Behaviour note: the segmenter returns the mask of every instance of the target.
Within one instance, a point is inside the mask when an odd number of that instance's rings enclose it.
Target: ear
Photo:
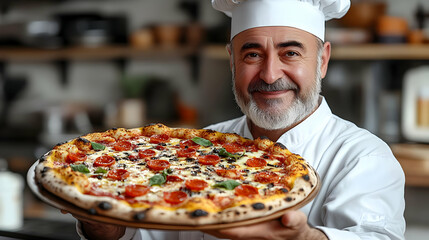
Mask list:
[[[321,66],[321,78],[323,79],[326,75],[331,52],[331,46],[330,42],[325,42],[323,48],[322,58],[322,62],[320,68]]]
[[[231,47],[232,43],[231,41],[230,43],[226,45],[226,50],[228,51],[230,62],[230,68],[232,72],[233,68],[232,70],[233,62],[232,51]]]

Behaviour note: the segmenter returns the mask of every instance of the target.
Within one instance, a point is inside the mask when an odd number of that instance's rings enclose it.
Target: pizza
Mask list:
[[[171,128],[161,124],[154,124],[143,127],[130,129],[118,128],[88,134],[57,145],[50,151],[41,157],[35,167],[35,181],[50,193],[95,215],[134,222],[179,225],[192,225],[197,226],[237,222],[266,216],[299,204],[309,196],[319,183],[317,173],[301,156],[292,153],[282,144],[273,142],[266,138],[251,140],[232,133],[222,133],[206,129]]]

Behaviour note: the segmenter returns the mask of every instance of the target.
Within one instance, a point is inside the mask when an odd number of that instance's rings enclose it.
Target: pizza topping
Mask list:
[[[148,186],[140,185],[129,185],[125,187],[125,191],[124,194],[126,197],[130,197],[132,198],[140,196],[142,196],[148,193],[150,189]]]
[[[157,174],[155,175],[150,178],[149,181],[150,186],[157,185],[161,186],[163,184],[167,181],[168,174],[171,174],[172,172],[172,170],[170,169],[165,169],[161,172],[163,173]]]
[[[70,163],[81,162],[86,160],[87,159],[87,155],[81,152],[76,152],[78,153],[69,153],[67,157],[67,161],[65,162]]]
[[[225,169],[219,168],[221,169],[216,169],[217,176],[218,175],[226,178],[235,179],[240,179],[242,178],[242,174],[236,169]]]
[[[182,182],[183,180],[183,179],[177,176],[173,175],[167,175],[166,177],[166,181],[169,182]]]
[[[297,198],[286,198],[287,193],[301,193],[298,187],[294,191],[294,183],[298,176],[305,181],[311,181],[307,166],[299,156],[291,155],[278,150],[283,147],[272,143],[245,140],[231,135],[223,136],[215,132],[205,131],[200,135],[196,132],[143,131],[119,129],[95,136],[85,136],[89,141],[82,146],[82,141],[75,140],[58,147],[48,160],[53,162],[49,167],[55,168],[58,173],[63,167],[86,174],[73,175],[86,178],[91,187],[81,190],[85,194],[100,197],[110,197],[134,208],[131,218],[135,220],[147,220],[151,213],[151,207],[161,206],[169,211],[174,211],[183,207],[190,218],[205,216],[217,211],[224,211],[229,214],[240,215],[240,211],[227,211],[232,207],[246,206],[256,210],[274,208],[268,203],[273,199],[284,199],[284,202],[293,201]],[[203,136],[207,138],[195,137],[187,140],[187,136]],[[102,208],[96,204],[94,210]],[[187,204],[181,204],[189,200]]]
[[[241,184],[236,181],[232,180],[226,180],[228,181],[223,181],[219,183],[217,183],[213,186],[215,187],[222,188],[229,190],[232,190],[236,188],[236,187],[240,185]]]
[[[113,179],[114,180],[118,180],[118,181],[126,179],[130,174],[127,170],[123,169],[112,169],[114,170],[110,170],[107,174],[107,178]]]
[[[267,165],[267,161],[261,158],[251,158],[246,161],[246,165],[250,167],[263,167]]]
[[[234,154],[234,153],[243,152],[245,150],[244,146],[240,145],[236,143],[225,143],[224,145],[223,143],[223,148],[228,152]]]
[[[139,151],[138,154],[139,158],[143,159],[153,157],[157,154],[156,153],[154,150],[150,149],[145,149],[147,150]]]
[[[218,152],[219,155],[225,157],[235,160],[236,160],[243,156],[241,153],[241,155],[239,154],[233,154],[229,152],[224,148],[221,148]]]
[[[255,178],[254,179],[256,182],[265,183],[265,184],[270,183],[275,183],[279,181],[280,177],[279,175],[273,172],[269,172],[263,171],[265,172],[260,172],[255,174]]]
[[[217,206],[222,209],[224,209],[230,206],[234,203],[234,199],[230,197],[220,196],[215,196],[212,198],[212,202]]]
[[[192,137],[192,141],[193,141],[199,145],[206,147],[214,146],[212,145],[214,144],[210,141],[206,139],[198,137],[194,137],[193,139]]]
[[[150,178],[149,182],[150,186],[157,185],[161,186],[163,184],[166,182],[166,177],[162,174],[158,174],[154,175],[154,176]]]
[[[157,171],[163,170],[169,168],[170,164],[169,161],[165,160],[150,160],[146,162],[148,163],[147,164],[148,168],[152,170]]]
[[[188,196],[185,192],[181,191],[175,191],[171,192],[164,192],[164,201],[173,205],[176,205],[184,202],[188,197]]]
[[[149,142],[152,143],[157,144],[161,143],[165,143],[169,141],[170,139],[170,137],[166,134],[155,134],[157,135],[152,135],[150,138]]]
[[[99,173],[103,174],[107,173],[107,170],[104,169],[100,167],[99,167],[93,172],[96,174],[101,174]]]
[[[116,142],[113,147],[115,149],[113,150],[120,151],[126,151],[133,150],[135,146],[130,142],[125,140],[121,140],[123,141]]]
[[[248,197],[254,197],[254,196],[259,194],[259,192],[257,188],[253,186],[249,185],[245,185],[243,184],[241,185],[236,187],[235,190],[235,195],[239,196]]]
[[[103,155],[97,158],[96,159],[93,164],[94,167],[108,167],[112,166],[116,162],[114,157],[113,157],[109,155]]]
[[[185,183],[186,187],[192,191],[200,191],[208,187],[208,183],[206,181],[198,179],[190,179],[192,180],[187,180]]]
[[[95,142],[91,142],[91,147],[92,145],[93,150],[98,151],[104,150],[106,147],[106,146],[100,143]]]
[[[89,169],[85,166],[87,165],[82,164],[78,164],[78,165],[71,164],[70,166],[73,171],[77,171],[83,173],[90,173]]]
[[[182,157],[189,158],[194,157],[196,154],[196,150],[193,148],[183,148],[185,149],[181,149],[177,151],[177,153],[178,157]]]
[[[188,140],[184,140],[180,141],[179,146],[182,148],[191,148],[196,149],[201,145],[191,139],[186,139]]]
[[[203,155],[198,157],[198,162],[203,165],[215,165],[219,163],[220,161],[220,157],[216,155]]]

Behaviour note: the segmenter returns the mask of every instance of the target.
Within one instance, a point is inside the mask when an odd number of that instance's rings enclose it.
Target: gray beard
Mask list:
[[[256,125],[261,128],[268,130],[276,130],[289,128],[301,121],[312,113],[316,107],[317,107],[321,89],[320,64],[318,60],[315,82],[312,89],[306,94],[300,92],[298,86],[294,83],[286,79],[280,79],[272,84],[267,84],[262,80],[257,81],[255,84],[250,85],[248,90],[250,99],[247,103],[244,97],[235,90],[235,66],[233,66],[233,71],[232,75],[233,83],[233,90],[236,101],[242,112]],[[270,99],[265,102],[269,107],[265,109],[259,107],[254,100],[251,93],[260,90],[269,91],[282,90],[289,89],[295,91],[295,98],[290,107],[285,110],[279,110],[278,106],[282,104],[283,99]]]

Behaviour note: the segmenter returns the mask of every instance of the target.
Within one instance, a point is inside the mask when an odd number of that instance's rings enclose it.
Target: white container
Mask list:
[[[0,229],[5,230],[13,230],[21,228],[23,224],[23,192],[24,182],[21,176],[18,174],[7,171],[0,166]],[[1,159],[0,159],[0,163],[6,161]]]

